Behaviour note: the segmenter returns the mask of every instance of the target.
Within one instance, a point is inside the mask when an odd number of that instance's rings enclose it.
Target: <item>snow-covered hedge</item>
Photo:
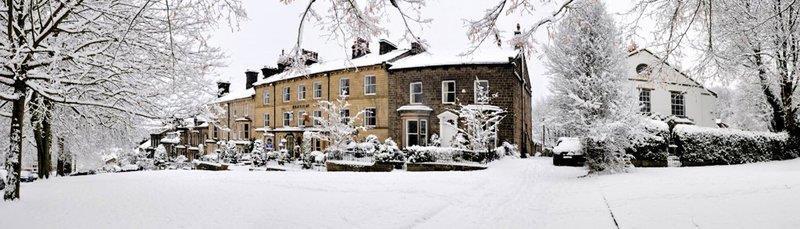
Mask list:
[[[673,130],[678,155],[681,159],[681,163],[685,166],[719,165],[747,163],[774,160],[781,160],[794,158],[798,156],[796,147],[788,143],[789,135],[785,133],[779,133],[744,131],[731,129],[711,128],[688,125],[677,125]]]
[[[633,146],[625,151],[627,153],[633,156],[632,163],[638,167],[667,167],[668,147],[668,138],[670,137],[669,126],[665,122],[657,120],[651,120],[649,119],[642,122],[645,131],[653,135],[645,135],[637,136],[632,140]]]
[[[462,149],[449,147],[427,146],[412,146],[406,148],[408,161],[412,163],[433,162],[479,162],[484,163],[488,161],[492,155],[488,152],[484,153],[478,153]]]

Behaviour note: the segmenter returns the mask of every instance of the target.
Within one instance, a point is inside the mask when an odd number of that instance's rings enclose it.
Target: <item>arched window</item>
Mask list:
[[[636,66],[636,72],[639,74],[644,74],[648,72],[649,70],[649,66],[646,64],[640,64]]]

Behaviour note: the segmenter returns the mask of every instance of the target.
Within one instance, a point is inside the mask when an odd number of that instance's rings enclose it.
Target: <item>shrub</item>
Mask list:
[[[664,122],[655,120],[647,120],[643,122],[644,131],[648,133],[643,135],[635,136],[632,140],[632,147],[627,149],[625,152],[633,157],[631,161],[636,167],[663,167],[667,166],[667,157],[669,156],[668,147],[668,141],[670,134],[668,125]]]
[[[745,131],[729,129],[709,128],[690,125],[677,125],[674,129],[674,140],[678,146],[676,154],[681,157],[681,163],[685,166],[719,165],[736,164],[796,158],[798,154],[789,141],[789,135],[785,133],[776,133]]]

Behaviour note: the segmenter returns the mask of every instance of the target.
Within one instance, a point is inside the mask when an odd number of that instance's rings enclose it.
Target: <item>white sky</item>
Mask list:
[[[221,47],[229,57],[227,60],[228,66],[218,70],[218,79],[231,80],[234,90],[244,87],[244,72],[249,69],[259,70],[264,66],[274,66],[282,49],[290,50],[295,41],[300,15],[308,0],[297,0],[290,5],[281,4],[278,0],[243,0],[249,20],[241,22],[239,30],[234,31],[222,25],[211,37],[211,44]],[[438,54],[456,54],[464,52],[469,46],[463,19],[474,19],[483,15],[483,11],[497,2],[484,0],[432,0],[423,9],[423,16],[433,19],[431,23],[416,29],[415,33],[430,43],[429,51]],[[340,41],[328,40],[312,23],[305,28],[303,47],[310,50],[317,51],[323,60],[340,59],[347,57],[351,40],[344,49]],[[542,61],[544,58],[540,52],[529,57],[529,67],[532,79],[534,100],[548,95],[548,81]],[[538,15],[507,15],[500,18],[498,27],[503,30],[505,38],[509,38],[518,22],[524,27],[528,26],[541,18],[539,12],[534,12]],[[390,33],[384,36],[402,48],[409,47],[408,43],[398,41],[404,30],[394,10],[388,12],[385,24]],[[630,8],[630,0],[605,0],[609,11],[613,13],[624,12]],[[541,45],[548,42],[545,29],[538,31],[537,40]],[[541,13],[550,12],[554,6],[550,4],[541,9]],[[490,46],[494,43],[487,40],[483,46]],[[641,46],[645,41],[636,41]],[[376,45],[371,46],[374,50]]]

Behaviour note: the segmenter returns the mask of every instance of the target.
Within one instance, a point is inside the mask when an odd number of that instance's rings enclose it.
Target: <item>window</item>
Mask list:
[[[418,120],[406,120],[406,147],[412,146],[416,145],[425,146],[427,142],[427,120],[423,119]]]
[[[218,128],[216,126],[212,126],[213,134],[213,138],[216,139],[218,138]]]
[[[341,78],[343,79],[340,79],[339,89],[340,95],[348,95],[350,94],[349,83],[349,79],[345,78]]]
[[[283,101],[286,102],[290,101],[291,96],[290,87],[284,87],[283,92]]]
[[[482,101],[486,99],[481,99],[481,96],[484,96],[484,98],[488,98],[489,88],[489,84],[487,80],[476,80],[474,84],[474,91],[475,91],[474,95],[475,103],[478,104],[484,104],[488,101]]]
[[[291,125],[292,113],[293,112],[285,112],[283,116],[283,124],[286,128],[287,127]]]
[[[314,122],[313,120],[314,126],[320,126],[321,124],[322,123],[318,120],[316,119],[321,119],[322,117],[322,111],[313,111],[313,117],[315,117]]]
[[[243,139],[250,139],[250,125],[246,123],[244,123],[242,128],[243,134],[241,135],[245,138]]]
[[[349,123],[350,119],[350,113],[349,109],[344,109],[340,111],[340,115],[342,124],[346,124]]]
[[[455,81],[442,81],[442,103],[445,104],[454,104],[456,99],[456,88]]]
[[[264,114],[264,127],[269,127],[270,125],[270,115],[268,114]]]
[[[366,107],[364,117],[365,115],[364,122],[365,120],[364,125],[368,127],[375,127],[377,123],[376,114],[376,108],[367,108]]]
[[[375,95],[376,93],[376,77],[374,76],[365,76],[364,81],[364,94],[367,95]]]
[[[651,93],[652,89],[640,88],[639,91],[639,100],[640,112],[644,114],[650,114],[651,112]]]
[[[319,82],[314,82],[313,85],[313,95],[315,99],[321,98],[322,96],[322,84]]]
[[[305,100],[306,96],[306,89],[305,85],[299,85],[298,88],[298,100]]]
[[[420,82],[415,82],[410,84],[410,103],[413,104],[421,104],[422,102],[422,83]]]
[[[269,104],[270,98],[270,94],[268,89],[265,89],[263,95],[263,103],[264,105]]]
[[[644,74],[649,73],[649,66],[646,64],[640,64],[636,66],[636,73],[640,74]]]
[[[305,121],[304,123],[306,116],[305,111],[299,111],[297,117],[298,117],[297,122],[297,126],[300,127],[304,127],[305,125]]]
[[[684,93],[676,91],[671,91],[671,111],[672,115],[673,115],[681,117],[685,117],[685,110]]]

